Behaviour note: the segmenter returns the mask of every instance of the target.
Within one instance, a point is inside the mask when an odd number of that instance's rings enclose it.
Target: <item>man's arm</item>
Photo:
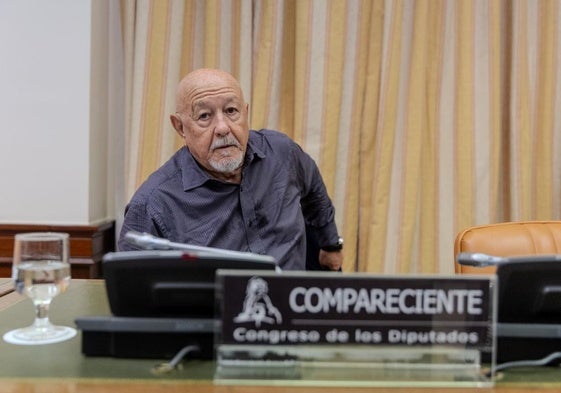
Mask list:
[[[298,173],[304,186],[304,191],[301,203],[303,214],[306,222],[309,227],[313,229],[316,235],[318,245],[321,249],[318,256],[320,265],[330,270],[340,270],[343,262],[342,243],[340,249],[336,245],[341,241],[335,221],[335,209],[328,194],[318,167],[311,157],[297,145],[293,152],[297,163]]]
[[[342,268],[343,260],[343,254],[342,250],[338,251],[328,252],[320,249],[319,257],[319,261],[320,265],[330,270],[338,271]]]
[[[130,231],[134,231],[142,233],[148,233],[158,237],[166,237],[162,235],[162,228],[154,218],[145,204],[138,203],[133,201],[126,206],[124,216],[124,221],[120,233],[118,243],[118,250],[123,251],[138,250],[138,247],[126,241],[125,238],[126,233]]]

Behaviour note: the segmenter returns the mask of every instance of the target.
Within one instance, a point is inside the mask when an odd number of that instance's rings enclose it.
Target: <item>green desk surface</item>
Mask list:
[[[154,359],[128,359],[97,357],[87,357],[81,354],[81,331],[73,339],[55,344],[32,346],[25,346],[10,344],[0,340],[0,378],[38,377],[61,378],[104,378],[119,379],[123,378],[144,379],[172,379],[182,378],[211,380],[213,373],[213,362],[190,361],[187,367],[166,375],[154,375],[150,370],[161,361]],[[103,281],[73,281],[67,292],[54,299],[50,309],[52,323],[75,327],[74,318],[87,315],[110,315]],[[0,312],[0,335],[15,328],[26,326],[32,323],[34,311],[30,300],[16,293],[8,295],[16,303]]]
[[[186,360],[182,368],[163,375],[156,375],[151,371],[154,366],[170,359],[126,359],[103,357],[87,357],[81,354],[81,331],[77,336],[65,342],[38,346],[24,346],[9,344],[0,339],[0,391],[11,383],[36,379],[54,381],[65,379],[76,381],[132,381],[150,384],[159,381],[172,384],[181,383],[211,386],[215,366],[211,361]],[[75,318],[88,315],[110,315],[103,281],[97,280],[87,281],[74,279],[67,292],[54,299],[51,308],[51,319],[53,323],[74,326]],[[561,369],[553,367],[511,369],[500,374],[493,389],[480,389],[481,392],[527,392],[543,389],[552,392],[561,392]],[[11,293],[0,298],[0,336],[10,330],[31,324],[33,317],[33,308],[30,300],[16,293]],[[323,393],[338,391],[328,388],[302,390],[294,387],[281,390],[267,389],[268,391],[297,392],[321,391]],[[219,391],[236,392],[245,390],[210,387],[199,391]],[[402,391],[435,391],[430,389],[406,389]],[[387,391],[375,389],[357,391]],[[450,391],[463,392],[464,388]],[[356,389],[345,389],[346,393]],[[251,388],[245,391],[259,391]],[[397,392],[403,390],[397,389],[390,392]]]

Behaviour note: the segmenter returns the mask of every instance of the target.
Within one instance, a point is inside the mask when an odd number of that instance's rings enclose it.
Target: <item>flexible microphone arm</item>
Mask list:
[[[145,232],[129,231],[125,234],[125,239],[128,243],[136,246],[142,249],[149,250],[176,250],[199,251],[209,251],[208,247],[197,246],[180,243],[175,243],[165,239],[157,237]],[[218,249],[213,249],[211,250],[215,251]]]
[[[482,253],[476,253],[462,252],[457,255],[456,260],[460,265],[477,267],[496,266],[509,261],[509,258],[495,256]]]
[[[203,254],[215,256],[222,256],[230,258],[249,260],[261,260],[266,259],[276,263],[276,260],[271,256],[264,255],[247,252],[236,251],[218,248],[199,246],[174,242],[154,236],[148,233],[142,233],[135,231],[128,231],[124,237],[125,241],[144,250],[181,250],[194,252],[198,254]]]
[[[506,263],[525,262],[548,262],[552,261],[556,262],[561,261],[561,254],[544,254],[530,255],[506,257],[502,257],[481,253],[462,252],[456,255],[456,261],[461,265],[477,267],[498,266]]]

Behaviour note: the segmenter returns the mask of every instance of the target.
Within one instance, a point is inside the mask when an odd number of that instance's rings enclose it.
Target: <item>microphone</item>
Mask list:
[[[509,258],[502,257],[490,255],[482,253],[475,253],[463,252],[456,255],[456,260],[460,265],[477,267],[496,266],[509,261]]]
[[[201,256],[220,256],[233,259],[246,260],[265,261],[277,263],[273,256],[257,254],[249,252],[236,251],[218,248],[192,245],[183,243],[172,242],[166,239],[157,237],[145,232],[129,231],[124,236],[125,241],[144,250],[182,250],[194,253]]]
[[[502,257],[490,255],[482,253],[477,253],[461,252],[456,257],[456,261],[461,265],[477,267],[498,266],[509,263],[540,262],[557,262],[561,261],[561,254],[546,254],[526,255],[507,257]]]
[[[149,250],[165,250],[174,249],[171,244],[170,240],[159,238],[145,232],[141,233],[136,231],[129,231],[125,234],[124,238],[128,243],[136,246],[142,249]]]

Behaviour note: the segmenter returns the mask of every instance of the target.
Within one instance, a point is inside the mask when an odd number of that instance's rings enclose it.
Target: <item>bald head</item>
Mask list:
[[[186,146],[197,162],[210,174],[215,178],[229,182],[239,183],[241,179],[241,172],[249,136],[248,113],[248,105],[244,100],[243,93],[239,83],[232,75],[224,71],[215,69],[199,69],[188,74],[179,83],[176,94],[176,113],[171,115],[170,119],[174,128],[183,139]]]
[[[204,68],[193,71],[185,76],[178,85],[176,93],[176,112],[179,113],[191,112],[199,100],[206,96],[221,93],[231,93],[237,96],[241,102],[244,102],[243,92],[239,83],[231,74],[225,71],[217,69],[210,69]]]

